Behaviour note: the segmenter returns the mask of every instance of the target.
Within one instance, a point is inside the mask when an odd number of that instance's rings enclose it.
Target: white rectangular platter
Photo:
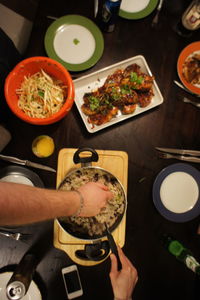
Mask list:
[[[154,79],[153,88],[154,95],[151,102],[148,106],[143,108],[138,106],[132,114],[124,115],[120,113],[110,121],[104,124],[98,126],[88,123],[87,116],[82,112],[81,107],[83,103],[83,97],[85,93],[93,92],[103,85],[108,75],[110,75],[118,69],[123,69],[130,65],[134,63],[138,64],[141,68],[141,71],[151,76],[153,75],[150,70],[144,57],[140,55],[133,57],[104,68],[88,75],[82,77],[73,81],[75,88],[75,103],[85,125],[89,133],[94,133],[105,128],[128,119],[151,109],[159,105],[163,102],[163,97],[159,89],[155,80]]]

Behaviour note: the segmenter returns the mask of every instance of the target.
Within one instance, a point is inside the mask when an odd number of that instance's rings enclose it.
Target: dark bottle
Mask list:
[[[194,31],[199,29],[200,27],[200,0],[193,0],[190,4],[189,6],[184,12],[181,19],[178,23],[176,27],[176,32],[180,35],[184,37],[188,37],[191,36]]]
[[[35,255],[30,253],[26,253],[23,257],[17,267],[7,284],[6,289],[7,299],[12,300],[19,300],[24,297],[24,296],[27,292],[31,283],[32,279],[34,273],[38,262]]]
[[[189,6],[186,10],[182,16],[182,23],[185,28],[189,30],[196,30],[200,28],[200,0],[194,0]]]
[[[114,30],[116,21],[117,21],[119,11],[121,3],[121,0],[105,0],[102,10],[101,19],[101,26],[102,30],[107,32],[111,32]]]
[[[174,255],[178,260],[182,262],[191,270],[195,273],[199,275],[200,275],[200,265],[194,257],[191,251],[183,246],[182,243],[181,243],[175,239],[167,235],[166,235],[162,237],[162,242],[163,240],[164,245],[172,255]]]

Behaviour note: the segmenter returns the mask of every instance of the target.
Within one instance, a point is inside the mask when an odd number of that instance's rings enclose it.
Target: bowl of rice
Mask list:
[[[96,166],[88,166],[72,170],[70,173],[68,173],[58,188],[59,189],[68,191],[72,190],[76,190],[83,185],[89,182],[98,182],[108,187],[108,189],[113,193],[113,197],[100,212],[100,213],[93,217],[82,217],[78,216],[64,217],[59,218],[58,220],[62,227],[69,233],[78,238],[85,239],[97,239],[101,238],[106,235],[106,231],[105,222],[107,225],[111,232],[118,226],[122,219],[125,212],[126,206],[126,197],[124,189],[122,185],[116,177],[112,174],[106,170]]]
[[[9,107],[15,115],[24,121],[36,125],[46,125],[54,123],[65,117],[70,110],[74,102],[74,87],[72,79],[69,73],[63,65],[53,59],[46,57],[36,56],[38,57],[31,57],[24,60],[17,64],[14,68],[8,75],[5,81],[4,90],[6,100]]]

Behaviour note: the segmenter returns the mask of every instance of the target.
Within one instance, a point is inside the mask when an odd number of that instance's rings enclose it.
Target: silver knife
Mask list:
[[[186,88],[184,87],[186,86],[184,86],[179,82],[175,80],[174,79],[174,83],[179,87],[189,93],[197,97],[200,97],[200,95],[192,92]]]
[[[157,11],[155,17],[154,17],[152,22],[152,26],[155,26],[158,22],[159,13],[160,13],[163,3],[163,0],[160,0],[160,1],[157,7]]]
[[[200,151],[194,150],[177,149],[173,148],[165,148],[155,147],[155,149],[162,152],[166,152],[176,154],[185,155],[196,156],[200,156]]]
[[[29,166],[35,168],[41,169],[52,172],[56,172],[56,170],[50,167],[37,163],[32,162],[28,160],[22,160],[18,158],[10,156],[7,156],[0,154],[0,159],[21,165],[24,165]]]

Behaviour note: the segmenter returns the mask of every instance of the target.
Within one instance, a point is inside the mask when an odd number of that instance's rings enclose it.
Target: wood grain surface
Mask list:
[[[177,34],[176,27],[185,9],[191,1],[171,0],[165,0],[159,16],[159,22],[156,28],[150,27],[156,11],[142,19],[134,20],[129,20],[119,17],[112,33],[102,33],[104,38],[104,52],[99,61],[91,68],[82,72],[71,73],[74,77],[92,73],[105,67],[137,55],[144,56],[164,98],[164,102],[160,106],[93,134],[88,133],[75,105],[64,119],[54,124],[47,126],[35,126],[24,122],[15,117],[7,106],[4,100],[2,86],[0,104],[0,120],[11,133],[12,139],[1,154],[15,156],[58,168],[58,175],[37,169],[30,169],[39,175],[46,188],[55,189],[57,184],[65,175],[65,171],[68,167],[64,162],[61,170],[58,157],[66,149],[74,149],[88,147],[103,151],[119,151],[127,153],[128,159],[127,194],[128,206],[126,214],[126,232],[123,251],[136,267],[139,275],[139,279],[133,295],[133,300],[178,300],[199,300],[200,288],[199,279],[163,247],[160,237],[165,233],[172,235],[192,251],[196,259],[200,261],[200,236],[196,233],[200,222],[200,216],[185,223],[172,222],[166,219],[158,212],[153,203],[152,190],[153,184],[158,173],[166,167],[178,162],[172,159],[165,160],[158,157],[155,147],[164,147],[200,150],[200,110],[183,102],[179,99],[186,96],[196,101],[200,101],[195,97],[190,95],[175,85],[172,80],[179,80],[177,73],[177,61],[181,50],[191,43],[199,40],[199,29],[186,38]],[[0,269],[17,264],[25,252],[33,246],[41,257],[37,270],[46,287],[47,293],[45,300],[63,300],[67,298],[61,274],[61,269],[74,263],[67,253],[54,247],[54,220],[13,229],[33,234],[32,238],[26,243],[16,242],[5,237],[0,237]],[[62,0],[52,1],[42,0],[39,4],[28,48],[24,57],[38,56],[46,56],[44,45],[44,39],[46,31],[53,21],[46,16],[60,17],[71,14],[78,14],[86,17],[97,23],[94,17],[94,1],[70,0],[66,1]],[[109,277],[110,267],[110,258],[99,264],[92,266],[78,266],[84,293],[79,299],[113,300],[113,293]],[[52,156],[45,158],[36,158],[31,149],[32,142],[38,135],[46,134],[52,137],[55,143],[55,150]],[[119,172],[113,157],[110,163],[115,168],[113,172]],[[0,161],[0,167],[4,168],[9,164]],[[190,164],[195,168],[200,171],[200,164]]]

